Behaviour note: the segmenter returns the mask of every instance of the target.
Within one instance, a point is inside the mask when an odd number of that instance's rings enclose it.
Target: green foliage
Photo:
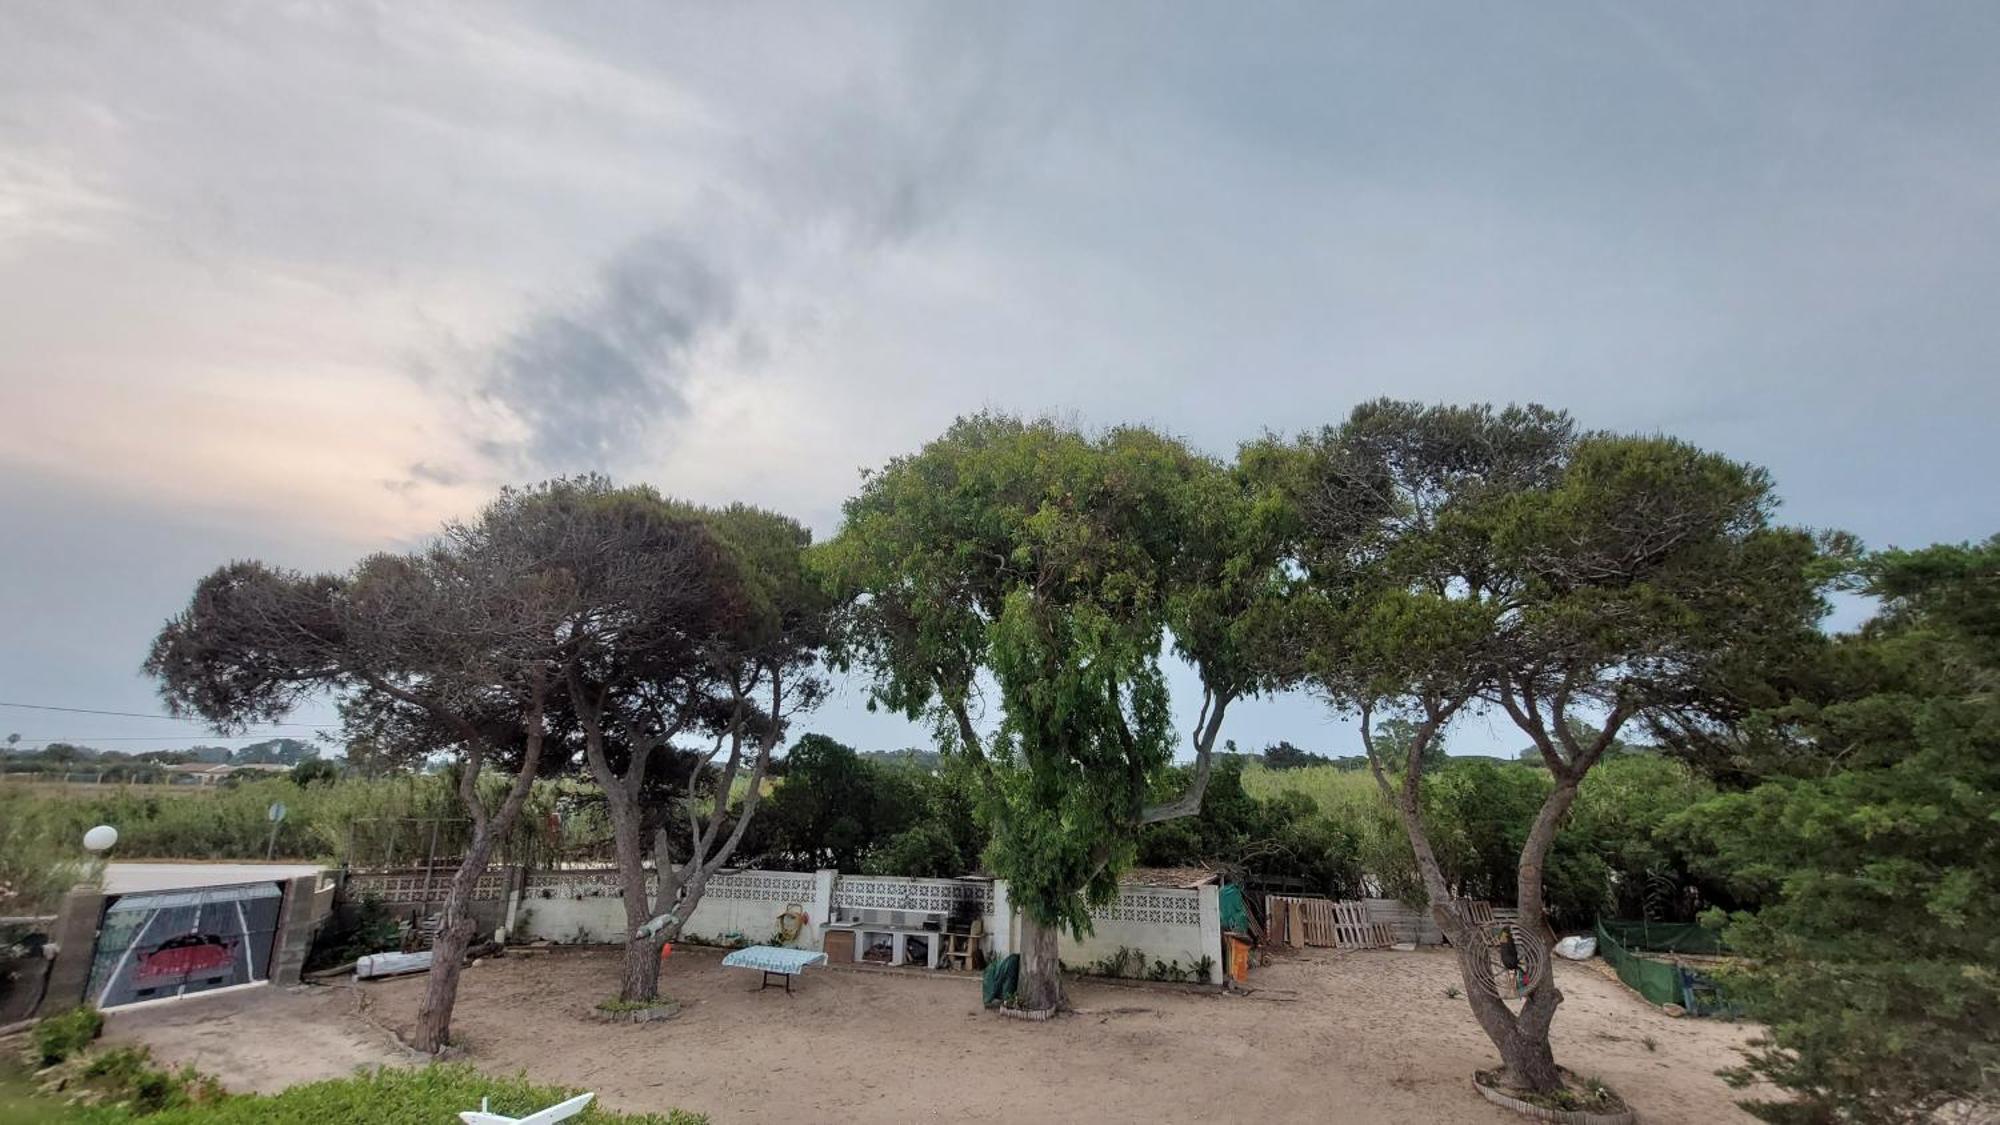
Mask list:
[[[1145,958],[1141,951],[1121,945],[1116,951],[1095,963],[1089,970],[1100,976],[1118,978],[1138,976],[1145,969]]]
[[[649,999],[632,1001],[615,998],[600,1001],[594,1006],[597,1010],[608,1013],[626,1013],[650,1010],[656,1008],[678,1006],[678,1002],[668,997],[657,996]]]
[[[863,857],[911,825],[917,814],[919,783],[910,771],[883,767],[862,759],[852,748],[820,734],[808,734],[797,740],[786,754],[784,782],[765,802],[751,828],[754,838],[748,849],[786,866],[806,870],[828,867],[851,872],[860,871]]]
[[[1251,796],[1245,786],[1246,769],[1239,759],[1222,759],[1215,764],[1199,814],[1145,826],[1139,841],[1139,863],[1149,866],[1207,866],[1237,872],[1304,879],[1314,893],[1349,899],[1361,893],[1363,879],[1359,838],[1347,824],[1323,814],[1306,795],[1278,790],[1262,801]],[[1186,784],[1186,767],[1167,771],[1158,787],[1163,794],[1177,791]]]
[[[959,420],[941,439],[871,475],[846,507],[842,532],[820,555],[825,571],[849,607],[836,659],[874,672],[872,702],[933,723],[943,744],[980,769],[979,811],[992,836],[986,857],[993,871],[1011,880],[1016,901],[1042,924],[1087,928],[1089,905],[1115,893],[1118,872],[1132,863],[1142,807],[1177,746],[1160,655],[1167,638],[1201,673],[1217,724],[1227,701],[1271,683],[1268,603],[1277,585],[1271,524],[1282,513],[1260,506],[1246,480],[1166,437],[1135,427],[1089,436],[1052,422],[983,415]],[[974,727],[982,675],[998,688],[1001,724],[989,738]]]
[[[329,784],[336,782],[342,777],[342,767],[332,760],[320,758],[312,758],[300,762],[291,769],[289,776],[290,780],[302,788],[316,783]]]
[[[412,821],[444,819],[439,851],[450,854],[461,845],[464,812],[446,774],[405,774],[375,779],[353,779],[302,786],[287,777],[252,780],[224,789],[127,790],[106,788],[103,792],[16,787],[0,789],[0,872],[17,863],[40,874],[44,904],[89,871],[79,843],[85,829],[102,823],[119,829],[116,857],[128,859],[263,860],[271,826],[266,814],[271,803],[283,802],[288,812],[277,833],[277,857],[316,861],[420,861],[429,840],[429,827]],[[521,846],[542,830],[542,817],[524,814],[510,841]],[[497,806],[506,779],[489,775],[479,788],[489,807]],[[531,810],[554,798],[554,784],[538,785]],[[65,871],[53,858],[65,856],[78,865]],[[350,842],[358,855],[348,857]]]
[[[309,971],[343,965],[370,954],[392,950],[397,946],[399,929],[395,918],[377,895],[367,894],[351,910],[338,912],[317,934],[307,956],[305,967]]]
[[[1771,1029],[1732,1081],[1765,1080],[1794,1095],[1794,1101],[1753,1103],[1753,1111],[1772,1121],[1918,1122],[1952,1102],[1993,1111],[2000,1099],[2000,829],[2000,585],[2000,537],[1982,544],[1878,555],[1863,565],[1868,591],[1886,600],[1878,618],[1825,654],[1851,691],[1843,697],[1792,701],[1781,715],[1767,715],[1775,745],[1796,744],[1794,758],[1825,763],[1817,776],[1786,776],[1711,801],[1684,817],[1687,833],[1707,849],[1715,870],[1767,904],[1732,916],[1724,936],[1750,961],[1722,978],[1726,991]]]
[[[167,1093],[168,1105],[153,1111],[134,1105],[103,1105],[79,1114],[80,1125],[126,1125],[129,1121],[150,1125],[327,1125],[338,1122],[367,1122],[371,1125],[426,1125],[455,1120],[460,1111],[478,1108],[483,1097],[493,1112],[522,1117],[573,1096],[581,1091],[529,1082],[524,1077],[495,1078],[460,1063],[411,1069],[380,1069],[350,1077],[294,1086],[274,1095],[223,1095],[208,1100],[186,1095],[189,1087],[182,1084],[179,1095]],[[580,1125],[704,1125],[707,1117],[678,1110],[661,1113],[619,1113],[593,1105],[569,1120]],[[158,1085],[160,1080],[137,1074],[138,1080]]]
[[[1549,914],[1558,929],[1586,929],[1597,916],[1691,921],[1696,904],[1737,901],[1729,884],[1696,867],[1677,817],[1713,794],[1715,788],[1684,765],[1656,754],[1632,753],[1604,761],[1584,779],[1567,827],[1556,841],[1544,872]],[[1422,801],[1426,823],[1453,893],[1509,905],[1515,901],[1517,858],[1535,815],[1553,784],[1546,770],[1484,759],[1451,759],[1424,782]],[[1242,789],[1271,803],[1286,799],[1309,801],[1352,841],[1352,861],[1386,896],[1420,904],[1425,898],[1406,834],[1370,776],[1329,766],[1277,771],[1254,767],[1242,771]],[[1667,891],[1648,899],[1649,886]]]
[[[0,786],[0,916],[18,917],[54,914],[64,894],[77,883],[96,883],[101,873],[101,862],[85,853],[81,846],[82,834],[97,821],[77,825],[74,819],[51,815],[50,796],[22,786]],[[0,944],[10,936],[0,930]]]
[[[42,1066],[56,1065],[85,1050],[102,1033],[103,1017],[94,1007],[79,1007],[41,1019],[33,1029],[34,1048]]]
[[[116,1113],[144,1117],[186,1107],[204,1107],[222,1102],[227,1096],[217,1082],[187,1066],[171,1072],[154,1066],[148,1047],[124,1046],[92,1054],[81,1068],[69,1092],[80,1094],[89,1101]]]

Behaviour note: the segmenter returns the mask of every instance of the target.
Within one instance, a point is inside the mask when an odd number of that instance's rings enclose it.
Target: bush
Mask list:
[[[366,955],[395,949],[398,945],[399,932],[396,920],[377,895],[367,894],[351,913],[339,914],[317,934],[304,965],[309,972],[346,964]]]
[[[131,1119],[150,1125],[331,1125],[335,1123],[366,1122],[370,1125],[428,1125],[455,1120],[458,1112],[479,1107],[482,1098],[488,1099],[491,1111],[521,1117],[576,1095],[578,1090],[534,1084],[522,1076],[506,1079],[488,1077],[463,1063],[412,1069],[383,1069],[346,1078],[295,1086],[273,1095],[232,1095],[207,1105],[182,1104],[154,1114],[99,1117],[100,1125],[120,1125]],[[576,1125],[706,1125],[707,1117],[672,1109],[663,1114],[621,1114],[592,1105],[582,1114],[568,1120]]]
[[[91,1099],[133,1116],[147,1116],[180,1107],[210,1105],[228,1097],[214,1079],[201,1075],[189,1066],[173,1073],[154,1066],[148,1048],[126,1046],[91,1056],[81,1072],[80,1085]]]
[[[36,1025],[33,1035],[34,1046],[43,1067],[56,1065],[82,1052],[102,1033],[103,1016],[95,1008],[81,1007],[44,1018]]]

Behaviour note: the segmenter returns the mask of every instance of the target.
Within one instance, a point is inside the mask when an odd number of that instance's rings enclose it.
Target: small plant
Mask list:
[[[647,1000],[629,1001],[614,998],[601,1001],[596,1004],[597,1010],[608,1013],[625,1013],[650,1010],[655,1008],[675,1006],[677,1002],[667,997],[662,996]]]
[[[1198,982],[1208,982],[1212,977],[1216,963],[1214,959],[1207,955],[1203,955],[1194,964],[1192,971],[1192,978]]]
[[[1116,952],[1094,963],[1089,970],[1098,975],[1113,978],[1141,975],[1145,965],[1143,954],[1138,951],[1121,945]]]
[[[590,935],[586,926],[579,923],[569,939],[569,944],[578,945],[589,943]]]
[[[1458,986],[1454,985],[1447,985],[1443,990],[1444,997],[1449,1000],[1456,1000],[1460,998],[1462,993]]]
[[[172,1072],[155,1067],[148,1048],[124,1046],[92,1056],[81,1072],[82,1081],[98,1101],[119,1104],[135,1115],[150,1115],[186,1106],[213,1104],[226,1096],[218,1081],[187,1066]]]
[[[327,968],[352,962],[362,956],[397,948],[399,943],[397,921],[378,895],[370,893],[364,895],[350,917],[338,917],[316,936],[308,953],[306,967],[310,970]]]
[[[103,1016],[94,1008],[80,1007],[42,1019],[36,1026],[32,1039],[42,1067],[54,1066],[83,1051],[102,1033]]]
[[[1641,1042],[1649,1052],[1657,1051],[1658,1047],[1657,1041],[1652,1035],[1647,1035],[1642,1038]]]

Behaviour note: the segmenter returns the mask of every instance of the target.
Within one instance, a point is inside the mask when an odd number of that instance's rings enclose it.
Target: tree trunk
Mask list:
[[[1022,945],[1017,1001],[1023,1009],[1034,1011],[1058,1009],[1066,1005],[1059,958],[1059,927],[1040,923],[1028,910],[1020,914]]]
[[[642,852],[641,832],[637,810],[626,806],[619,797],[609,800],[626,921],[624,960],[619,999],[628,1002],[641,1002],[657,998],[658,987],[660,938],[642,935],[641,928],[654,916]]]
[[[1552,981],[1547,924],[1542,912],[1541,871],[1557,822],[1574,797],[1574,785],[1560,786],[1546,802],[1522,854],[1517,900],[1521,907],[1520,924],[1529,940],[1543,941],[1542,974],[1534,980],[1522,1010],[1517,1016],[1493,990],[1488,968],[1488,936],[1462,916],[1428,835],[1415,787],[1407,785],[1393,792],[1378,769],[1376,775],[1405,828],[1436,920],[1456,950],[1467,1000],[1475,1018],[1501,1055],[1509,1085],[1542,1093],[1563,1087],[1547,1033],[1555,1010],[1563,998]]]
[[[418,1013],[413,1044],[415,1049],[435,1055],[449,1044],[450,1025],[465,953],[475,932],[475,919],[461,912],[455,919],[448,918],[434,941],[425,994]]]
[[[628,1002],[642,1002],[657,999],[660,970],[660,951],[664,943],[664,937],[648,938],[635,935],[628,936],[625,947],[619,999]]]

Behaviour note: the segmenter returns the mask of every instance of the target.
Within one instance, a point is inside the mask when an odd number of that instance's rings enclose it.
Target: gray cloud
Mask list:
[[[481,392],[525,425],[524,453],[538,467],[560,470],[595,468],[632,459],[637,444],[659,418],[683,415],[687,411],[686,387],[691,353],[707,336],[726,328],[736,306],[736,286],[709,261],[704,250],[675,237],[655,236],[630,247],[602,269],[593,292],[573,307],[540,313],[508,340],[496,357]]]
[[[599,269],[586,295],[549,301],[497,347],[477,391],[526,431],[519,439],[487,439],[481,450],[515,471],[538,472],[614,468],[636,462],[662,424],[687,419],[696,361],[711,348],[740,374],[754,371],[767,356],[769,336],[787,331],[788,301],[814,302],[828,272],[851,275],[871,257],[911,242],[947,218],[998,152],[1017,142],[1029,97],[1004,105],[992,59],[981,57],[963,28],[951,33],[918,33],[890,45],[880,63],[839,79],[829,91],[805,85],[744,92],[722,87],[747,122],[741,134],[718,151],[691,218],[683,217],[620,248]]]

